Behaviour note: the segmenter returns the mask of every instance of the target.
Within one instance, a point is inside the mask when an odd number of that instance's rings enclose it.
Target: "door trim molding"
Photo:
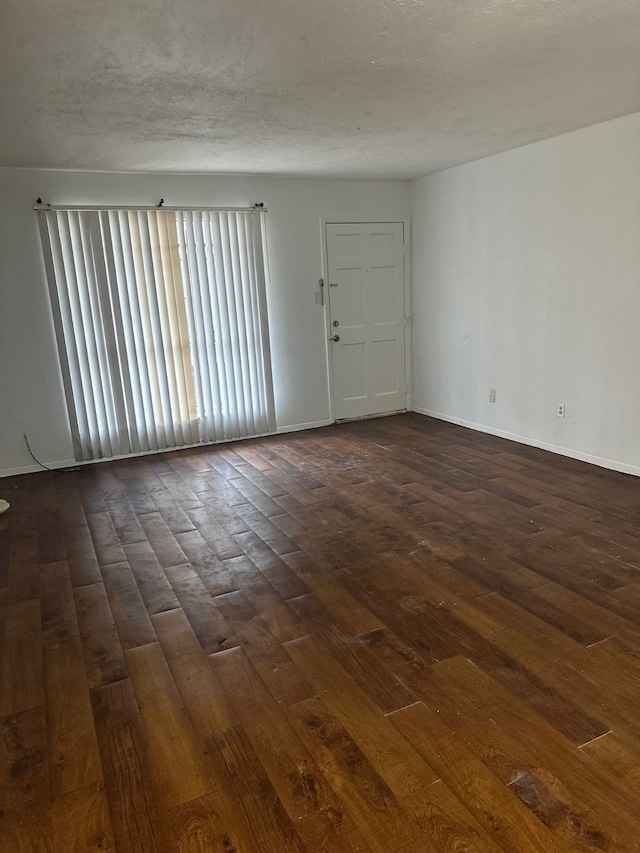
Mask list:
[[[325,283],[323,290],[323,302],[326,372],[330,423],[336,423],[333,393],[333,370],[329,342],[331,330],[328,303],[329,270],[327,236],[327,225],[359,224],[402,223],[404,239],[404,278],[405,316],[410,318],[405,328],[405,380],[406,384],[405,399],[405,407],[408,412],[413,410],[412,320],[411,277],[411,217],[398,217],[388,216],[368,218],[358,217],[334,217],[320,217],[320,223],[322,256],[321,261],[322,277]]]

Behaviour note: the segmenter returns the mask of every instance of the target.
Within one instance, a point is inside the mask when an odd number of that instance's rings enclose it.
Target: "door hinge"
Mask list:
[[[405,328],[409,327],[411,324],[411,319],[413,319],[409,316],[404,316],[404,322],[403,324]]]
[[[408,394],[410,393],[410,384],[411,383],[407,382],[405,384],[405,393]]]

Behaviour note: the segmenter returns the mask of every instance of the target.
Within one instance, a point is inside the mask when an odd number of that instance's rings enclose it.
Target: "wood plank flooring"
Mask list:
[[[640,480],[412,414],[276,437],[89,466],[77,472],[41,473],[0,480],[0,492],[13,506],[0,522],[0,849],[4,853],[367,853],[500,853],[628,852],[640,848]]]

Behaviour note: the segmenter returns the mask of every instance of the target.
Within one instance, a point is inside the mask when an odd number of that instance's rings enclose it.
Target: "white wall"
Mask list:
[[[47,464],[69,463],[73,458],[33,203],[38,196],[53,204],[153,205],[163,196],[167,205],[245,206],[261,200],[268,206],[267,223],[271,279],[268,296],[278,428],[289,429],[328,422],[329,407],[323,308],[313,304],[313,294],[321,273],[321,217],[349,220],[386,217],[401,220],[409,216],[410,192],[408,181],[338,181],[248,177],[86,173],[0,169],[0,475],[33,469],[21,435],[26,429],[35,453]]]
[[[640,475],[640,113],[424,177],[413,183],[414,404],[419,411]],[[566,402],[566,418],[556,417],[557,401]],[[489,403],[489,388],[496,388],[496,404]]]

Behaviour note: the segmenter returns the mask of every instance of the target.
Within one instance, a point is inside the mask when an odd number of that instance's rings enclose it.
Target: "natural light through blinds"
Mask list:
[[[50,209],[38,211],[59,352],[76,458],[90,460],[273,432],[275,423],[266,303],[264,248],[264,212],[240,211],[113,209],[103,210]]]

